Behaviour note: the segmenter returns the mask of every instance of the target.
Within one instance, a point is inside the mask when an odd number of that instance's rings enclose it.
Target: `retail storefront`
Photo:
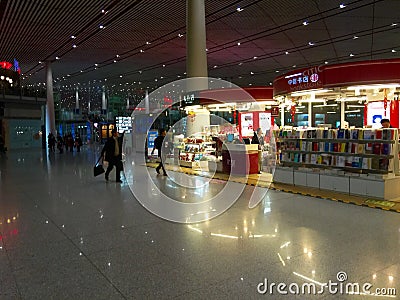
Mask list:
[[[187,117],[183,119],[172,127],[172,131],[176,133],[173,138],[175,163],[177,157],[181,166],[208,171],[208,170],[240,175],[257,173],[264,170],[268,166],[258,166],[259,156],[258,145],[250,144],[256,128],[262,128],[267,141],[272,134],[271,130],[275,124],[272,115],[272,110],[278,103],[273,100],[271,87],[256,87],[243,89],[236,88],[200,91],[195,95],[184,95],[184,107]],[[266,143],[266,147],[262,147],[263,155],[268,155],[270,150]],[[236,159],[230,156],[235,155]]]
[[[380,60],[331,65],[324,65],[294,71],[276,78],[274,82],[274,97],[280,104],[280,120],[283,126],[275,134],[279,154],[278,158],[279,166],[276,170],[274,181],[295,185],[305,186],[385,199],[394,199],[400,195],[399,159],[398,134],[399,120],[400,60]],[[392,128],[382,129],[380,123],[381,119],[390,119]]]

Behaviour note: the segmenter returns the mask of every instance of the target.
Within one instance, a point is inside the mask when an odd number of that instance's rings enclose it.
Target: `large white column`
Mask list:
[[[204,109],[200,109],[193,112],[195,113],[193,114],[187,118],[187,125],[186,136],[189,136],[196,133],[203,132],[204,130],[204,126],[210,126],[210,113],[208,110]]]
[[[51,62],[47,60],[46,65],[46,83],[47,91],[46,112],[46,130],[47,136],[50,132],[56,135],[55,122],[54,98],[53,91],[53,78],[52,73]]]
[[[145,93],[145,113],[148,114],[149,114],[150,109],[149,108],[150,104],[149,106],[149,99],[148,90],[146,90]]]
[[[205,0],[186,0],[186,7],[187,11],[186,18],[187,23],[186,26],[187,37],[186,35],[187,57],[187,61],[186,65],[187,71],[187,77],[204,77],[203,80],[190,81],[187,87],[187,91],[202,90],[208,89],[208,68],[207,64],[206,41],[205,12]]]
[[[102,89],[102,113],[105,114],[107,113],[107,104],[105,90],[105,86],[103,86]]]
[[[75,92],[76,96],[75,94],[76,97],[75,108],[77,112],[79,109],[79,97],[78,86],[76,89],[76,94]]]

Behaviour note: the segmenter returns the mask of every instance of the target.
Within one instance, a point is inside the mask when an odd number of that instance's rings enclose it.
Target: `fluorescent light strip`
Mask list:
[[[347,107],[348,107],[351,108],[349,107],[354,108],[363,108],[366,106],[362,105],[347,105]]]
[[[313,283],[317,284],[321,286],[325,286],[327,285],[326,283],[322,283],[312,279],[301,274],[294,272],[293,273],[293,274],[302,278]]]
[[[297,74],[293,74],[291,75],[285,76],[286,80],[288,78],[297,77],[302,75],[302,73],[295,73]]]
[[[353,110],[345,111],[345,113],[351,113],[360,112],[360,109],[356,110]]]
[[[327,104],[325,105],[315,105],[312,107],[337,107],[337,104]]]
[[[325,113],[332,114],[336,114],[338,112],[333,111],[329,111]]]
[[[400,87],[400,84],[398,83],[393,83],[391,84],[383,84],[367,85],[353,86],[347,87],[347,90],[367,89],[372,89],[385,88],[389,88]]]

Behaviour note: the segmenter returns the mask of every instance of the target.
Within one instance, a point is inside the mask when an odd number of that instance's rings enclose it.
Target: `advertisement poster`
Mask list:
[[[252,137],[254,134],[253,113],[242,113],[241,116],[241,135],[244,137]]]
[[[154,147],[154,141],[158,135],[158,131],[156,130],[152,130],[148,132],[147,140],[148,154],[149,155],[150,155]],[[158,153],[157,148],[154,152],[154,155],[158,155]]]
[[[372,128],[381,128],[381,126],[380,121],[384,118],[390,118],[390,105],[391,104],[387,105],[386,114],[386,116],[384,112],[384,103],[381,101],[377,102],[370,102],[368,103],[367,116],[367,125],[372,125]]]
[[[265,133],[271,129],[271,113],[259,113],[259,127],[263,129],[261,130]]]

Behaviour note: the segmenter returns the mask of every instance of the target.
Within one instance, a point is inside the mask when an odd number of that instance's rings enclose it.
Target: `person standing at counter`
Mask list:
[[[388,119],[382,119],[381,122],[382,128],[392,128],[391,123],[390,125],[390,120]]]
[[[261,174],[262,166],[262,150],[264,147],[264,136],[261,128],[258,128],[254,133],[254,135],[252,139],[252,144],[258,144],[258,173]]]

